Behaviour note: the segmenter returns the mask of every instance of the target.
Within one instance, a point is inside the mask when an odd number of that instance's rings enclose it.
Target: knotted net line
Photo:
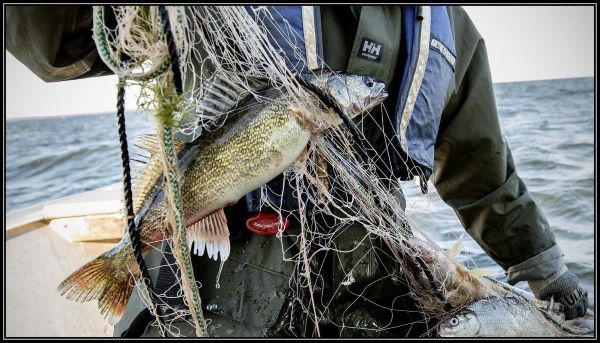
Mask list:
[[[216,79],[225,79],[238,92],[239,100],[251,98],[258,103],[280,101],[295,109],[312,135],[303,155],[283,173],[283,190],[262,186],[262,207],[298,223],[299,231],[281,231],[276,235],[281,244],[281,261],[294,267],[288,282],[288,307],[281,314],[284,324],[278,334],[301,336],[317,336],[330,334],[411,336],[432,334],[434,322],[476,299],[502,293],[498,287],[471,273],[428,237],[404,211],[400,182],[392,177],[391,154],[398,154],[394,138],[383,135],[375,141],[365,135],[353,137],[344,125],[335,124],[320,102],[299,83],[283,49],[273,42],[273,34],[282,35],[290,46],[300,46],[303,38],[288,25],[279,26],[279,32],[268,32],[265,25],[282,19],[265,7],[207,6],[168,6],[167,10],[181,66],[183,94],[173,94],[169,54],[157,6],[114,6],[95,8],[94,37],[103,60],[121,78],[142,89],[138,103],[143,110],[159,115],[169,115],[177,132],[190,141],[222,127],[232,115],[243,113],[243,108],[225,108],[220,104],[208,103]],[[167,323],[185,322],[194,327],[181,286],[182,282],[178,266],[169,255],[175,248],[169,238],[159,242],[146,242],[163,255],[162,264],[154,269],[171,268],[175,283],[156,294],[162,301],[159,305],[168,312]],[[385,107],[380,106],[355,118],[354,122],[363,134],[370,127],[383,132],[392,125]],[[292,210],[270,200],[269,195],[290,190],[298,201],[298,207]],[[166,331],[173,336],[185,335],[180,326],[167,324]],[[272,93],[256,91],[257,80],[267,80]],[[208,335],[219,331],[208,319]],[[148,295],[141,291],[138,296],[148,302]],[[213,304],[204,303],[204,309],[211,312]],[[297,48],[293,54],[302,59],[302,52]],[[283,245],[284,240],[294,241],[293,245]],[[198,287],[213,287],[195,282]]]

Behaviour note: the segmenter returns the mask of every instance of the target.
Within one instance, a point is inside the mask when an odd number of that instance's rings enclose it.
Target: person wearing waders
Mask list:
[[[372,76],[384,82],[390,95],[384,104],[391,124],[383,129],[373,123],[363,122],[363,132],[375,148],[385,152],[384,141],[394,141],[398,152],[390,161],[396,179],[405,180],[420,176],[422,192],[426,192],[429,177],[442,199],[452,207],[469,234],[505,271],[510,285],[526,280],[537,298],[563,303],[567,319],[585,315],[588,293],[578,285],[578,278],[568,270],[546,218],[519,177],[509,148],[501,133],[490,70],[484,41],[463,9],[458,6],[309,6],[303,10],[300,6],[268,6],[273,16],[282,16],[302,38],[306,32],[314,33],[317,56],[331,69]],[[206,318],[211,320],[210,336],[315,336],[309,320],[297,311],[299,299],[289,296],[295,268],[289,263],[282,263],[282,251],[293,251],[294,242],[286,238],[280,240],[254,225],[257,221],[268,222],[272,214],[259,212],[260,192],[252,192],[226,212],[231,234],[231,254],[223,269],[219,289],[213,287],[219,263],[194,256]],[[98,76],[112,73],[98,56],[91,33],[92,23],[92,6],[7,6],[6,11],[6,49],[43,80],[51,82]],[[394,278],[382,278],[391,272],[381,264],[386,262],[385,256],[379,256],[378,263],[368,271],[357,267],[353,272],[355,291],[365,288],[365,295],[358,300],[351,287],[338,290],[334,301],[321,309],[320,334],[324,336],[419,336],[432,326],[427,324],[401,325],[422,320],[409,302],[394,301],[394,295],[405,291]],[[159,336],[158,331],[144,303],[134,290],[123,316],[115,327],[114,336]],[[339,261],[325,255],[320,261],[324,286],[314,292],[326,295],[340,283],[354,256],[362,256],[369,247],[359,247]],[[151,252],[146,260],[158,291],[176,295],[177,290],[167,290],[174,278],[155,266],[165,263],[162,252]],[[293,54],[288,42],[274,33],[273,40],[287,53],[288,63],[297,71],[308,68],[306,56],[312,52],[301,38],[297,47],[304,55]],[[164,318],[183,335],[194,335],[195,331],[185,320],[178,320],[174,310],[185,305],[174,301],[164,308],[172,315]],[[354,237],[364,237],[365,229],[356,224],[334,239],[339,249],[350,250]],[[295,198],[285,193],[282,200],[274,192],[266,195],[294,210]],[[406,315],[392,317],[373,302],[385,307],[398,306]],[[374,292],[364,286],[376,283],[384,290],[398,289],[398,292]],[[283,179],[279,177],[268,184],[274,190],[282,187]],[[299,223],[290,221],[287,230],[291,233],[299,231]],[[283,20],[275,20],[268,29],[277,33]]]

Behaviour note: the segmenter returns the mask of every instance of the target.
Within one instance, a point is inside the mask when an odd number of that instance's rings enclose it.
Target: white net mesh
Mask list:
[[[391,155],[399,153],[388,135],[382,134],[393,124],[383,105],[366,112],[354,119],[359,131],[369,138],[351,136],[346,125],[341,125],[314,95],[299,83],[283,49],[273,43],[274,35],[282,36],[292,48],[301,46],[303,38],[286,22],[275,32],[265,30],[265,23],[281,20],[276,11],[269,11],[265,6],[248,8],[223,6],[168,7],[168,11],[183,74],[184,95],[176,100],[183,104],[175,109],[176,125],[189,142],[223,126],[232,114],[241,115],[260,104],[281,101],[292,109],[312,137],[302,156],[283,173],[283,188],[262,186],[262,207],[296,223],[298,229],[278,233],[282,261],[294,266],[288,285],[290,290],[285,300],[290,304],[279,317],[284,323],[276,333],[301,336],[338,335],[367,336],[371,335],[422,336],[435,334],[434,324],[440,319],[478,299],[506,294],[502,288],[471,272],[455,261],[453,254],[441,248],[429,238],[405,212],[399,182],[392,177]],[[158,97],[165,100],[164,78],[169,78],[169,53],[157,7],[137,6],[117,6],[108,8],[95,7],[95,38],[103,59],[117,75],[145,89],[146,105]],[[162,328],[173,336],[188,335],[176,323],[186,322],[193,327],[189,309],[182,293],[180,271],[169,255],[174,248],[169,237],[153,242],[145,241],[164,257],[158,266],[150,268],[151,274],[166,267],[172,270],[173,284],[157,291],[166,327]],[[299,205],[294,209],[287,208],[282,201],[275,204],[269,194],[292,192]],[[223,87],[238,91],[226,102],[210,102],[215,94],[223,95]],[[217,326],[208,320],[208,334],[222,335]],[[302,52],[297,49],[290,54],[302,60]],[[259,80],[268,80],[268,93]],[[203,306],[209,312],[214,309],[206,301]],[[296,242],[292,246],[284,245],[284,239]],[[140,292],[141,298],[148,304],[147,294]],[[155,111],[159,106],[145,106]]]

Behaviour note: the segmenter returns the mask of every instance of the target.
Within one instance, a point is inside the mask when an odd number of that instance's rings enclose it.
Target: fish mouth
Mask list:
[[[382,85],[378,86],[379,90],[376,94],[376,95],[370,97],[370,100],[368,106],[363,110],[368,110],[383,103],[385,99],[387,99],[389,95],[385,89],[385,85]]]
[[[387,91],[384,89],[383,88],[377,97],[377,99],[381,102],[382,102],[386,99],[387,99],[389,95]]]
[[[450,332],[450,327],[448,324],[444,323],[440,323],[438,326],[437,330],[439,335],[442,337],[451,337],[452,335],[451,330]]]
[[[385,100],[388,96],[389,95],[385,88],[385,84],[381,83],[376,86],[376,94],[375,99],[381,101]]]

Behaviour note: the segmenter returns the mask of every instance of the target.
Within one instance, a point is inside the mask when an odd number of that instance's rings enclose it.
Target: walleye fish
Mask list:
[[[558,303],[553,304],[535,299],[533,294],[523,291],[511,286],[502,284],[508,292],[505,296],[487,298],[476,301],[444,321],[440,322],[438,332],[443,337],[554,337],[577,336],[592,336],[594,332],[594,314],[590,309],[584,317],[566,321],[561,309],[562,305]]]
[[[179,169],[182,176],[181,193],[188,242],[191,252],[200,256],[206,251],[208,256],[214,259],[226,260],[230,251],[229,234],[223,208],[236,202],[247,193],[270,181],[293,164],[305,148],[311,136],[311,131],[299,117],[296,109],[289,105],[285,94],[270,88],[260,90],[261,98],[270,100],[260,102],[250,95],[241,100],[240,92],[229,86],[226,79],[215,83],[210,92],[214,97],[206,101],[206,110],[225,110],[235,108],[229,114],[229,119],[222,128],[212,131],[190,143],[177,142],[175,149],[179,160]],[[119,320],[127,304],[139,272],[126,230],[124,237],[114,248],[86,264],[66,278],[58,287],[59,293],[74,301],[98,300],[99,311],[113,324]],[[135,218],[145,253],[171,235],[166,215],[166,208],[161,165],[158,155],[158,142],[154,136],[142,136],[141,143],[151,154],[146,170],[140,174],[141,180],[135,191],[134,207],[137,214]],[[383,102],[387,95],[383,84],[370,77],[323,71],[306,76],[306,81],[316,85],[336,103],[348,116],[353,116]]]

